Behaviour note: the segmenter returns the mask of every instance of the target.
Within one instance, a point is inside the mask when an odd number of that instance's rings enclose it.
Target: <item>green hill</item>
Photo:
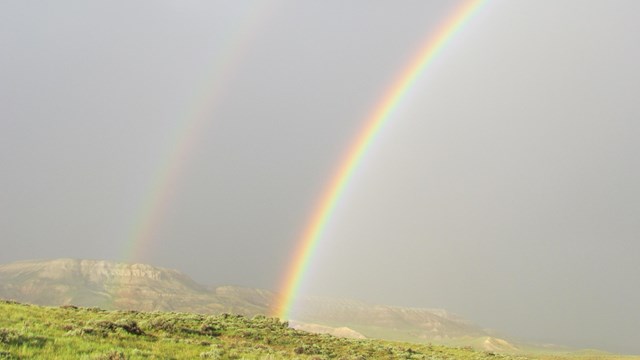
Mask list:
[[[203,319],[213,319],[222,313],[241,314],[250,326],[255,323],[245,319],[269,314],[275,295],[265,290],[228,286],[208,287],[197,283],[179,271],[142,264],[128,264],[96,260],[59,259],[26,261],[0,265],[0,298],[16,300],[20,302],[49,306],[76,305],[82,308],[47,309],[53,317],[71,315],[77,320],[70,320],[69,329],[59,334],[55,326],[35,336],[56,338],[54,343],[30,339],[26,328],[4,325],[0,328],[14,328],[0,334],[2,347],[16,343],[5,339],[26,339],[32,345],[42,342],[44,349],[60,351],[61,344],[72,343],[72,348],[77,350],[86,345],[87,350],[105,342],[94,339],[97,334],[106,334],[100,326],[94,325],[95,321],[114,319],[134,320],[145,334],[155,334],[151,337],[127,338],[137,344],[128,348],[146,352],[167,335],[166,331],[158,334],[148,320],[159,315],[152,311],[163,311],[164,317]],[[565,358],[569,355],[574,359],[630,358],[591,352],[575,353],[575,349],[527,344],[499,338],[462,318],[440,309],[410,308],[371,304],[355,300],[313,297],[298,298],[299,309],[289,325],[296,329],[316,333],[325,333],[356,340],[364,338],[423,344],[404,345],[408,348],[416,349],[428,344],[437,344],[452,347],[474,348],[482,354],[490,352],[506,354],[536,354],[536,358]],[[17,317],[7,307],[0,312],[0,324]],[[120,348],[117,342],[95,348],[102,352]],[[29,329],[41,327],[38,322],[48,323],[37,317],[31,320]],[[121,327],[109,325],[106,330],[125,336]],[[69,337],[77,332],[81,333],[80,341],[89,340],[90,346]],[[22,306],[20,312],[26,313],[42,308]],[[201,349],[197,353],[190,348],[187,353],[196,357],[202,352],[214,350]],[[193,333],[185,338],[192,336],[206,342],[206,336]],[[115,312],[90,311],[91,306]],[[306,334],[290,330],[279,330],[287,334]],[[7,353],[18,355],[17,349],[12,347]],[[96,334],[86,330],[97,326]],[[318,334],[316,339],[328,339]],[[125,353],[131,358],[131,350]],[[192,313],[180,315],[175,312]]]
[[[459,359],[523,359],[527,358],[476,351],[469,348],[456,348],[433,345],[422,345],[376,340],[338,338],[328,335],[314,334],[292,329],[278,319],[259,316],[251,318],[230,314],[213,315],[167,312],[109,311],[94,308],[85,308],[72,306],[58,307],[46,307],[16,303],[11,301],[0,301],[0,358],[11,359],[191,359],[199,358],[222,359]]]
[[[58,259],[24,261],[0,265],[0,298],[41,305],[58,306],[67,304],[116,310],[169,311],[190,312],[204,314],[234,313],[250,317],[269,314],[276,295],[266,290],[226,286],[210,288],[199,284],[186,275],[178,271],[144,264],[129,264],[94,260]],[[292,324],[300,329],[359,337],[359,333],[365,337],[399,341],[424,342],[437,342],[460,338],[471,338],[489,336],[482,329],[461,318],[440,309],[422,309],[370,304],[360,301],[315,297],[303,297],[298,300],[300,306]]]

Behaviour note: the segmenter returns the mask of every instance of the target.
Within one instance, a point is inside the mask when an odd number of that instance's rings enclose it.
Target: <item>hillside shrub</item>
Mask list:
[[[96,356],[94,359],[97,360],[126,360],[126,356],[125,356],[124,352],[123,352],[119,350],[112,350],[104,354]]]
[[[13,329],[0,328],[0,344],[3,344],[11,346],[25,346],[42,347],[47,343],[47,338],[27,333],[19,332]]]
[[[116,320],[115,326],[122,329],[128,333],[134,335],[143,335],[144,333],[140,328],[137,323],[137,322],[131,319],[121,319],[117,321]]]
[[[0,359],[8,359],[6,360],[12,359],[16,359],[10,352],[6,351],[4,351],[0,350]]]

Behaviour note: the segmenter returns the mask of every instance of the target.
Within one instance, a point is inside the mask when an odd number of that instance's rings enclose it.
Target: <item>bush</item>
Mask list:
[[[137,335],[143,335],[144,333],[140,328],[137,323],[136,321],[129,319],[119,319],[114,325],[130,334]]]
[[[47,343],[47,338],[30,334],[19,332],[13,329],[0,328],[0,344],[3,344],[13,346],[25,346],[42,347]]]
[[[155,330],[159,330],[172,333],[177,332],[176,320],[170,316],[164,315],[165,316],[160,316],[150,320],[148,324],[151,328]]]
[[[116,350],[112,350],[108,352],[108,353],[100,355],[95,358],[97,360],[126,360],[126,356],[125,355],[122,351]]]
[[[209,336],[216,337],[221,335],[221,329],[214,325],[209,323],[203,323],[200,328],[200,334]]]
[[[219,350],[210,350],[212,351],[203,352],[199,354],[199,357],[205,359],[221,359],[222,357],[223,352]]]
[[[0,349],[0,359],[17,359],[17,357],[14,357],[11,353],[6,351],[1,351]]]

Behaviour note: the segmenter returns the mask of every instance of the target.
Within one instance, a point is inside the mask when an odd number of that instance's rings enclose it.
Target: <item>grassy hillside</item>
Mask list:
[[[50,261],[24,261],[0,266],[0,298],[9,298],[24,302],[55,306],[69,304],[122,310],[110,312],[85,308],[45,308],[0,302],[0,345],[5,353],[0,358],[20,355],[26,359],[36,355],[49,358],[54,353],[77,359],[76,352],[89,359],[101,354],[126,354],[127,358],[154,358],[153,354],[169,354],[166,358],[191,358],[209,352],[252,354],[253,358],[288,358],[297,347],[323,339],[334,339],[326,336],[306,337],[262,317],[247,321],[255,316],[267,314],[274,295],[268,291],[228,286],[205,288],[178,271],[141,264],[126,264],[92,260],[59,259]],[[398,345],[394,343],[334,341],[343,348],[355,349],[364,344],[387,344],[395,349],[408,348],[419,352],[412,359],[426,354],[435,358],[451,357],[451,348],[473,347],[481,352],[463,352],[456,358],[473,357],[482,359],[489,352],[517,354],[535,353],[537,358],[571,357],[577,359],[623,358],[595,352],[569,353],[568,349],[508,342],[491,336],[478,327],[454,315],[438,309],[418,309],[369,304],[355,300],[322,298],[300,298],[298,316],[291,324],[297,328],[313,332],[327,333],[356,339],[364,337],[423,344]],[[257,353],[239,348],[235,344],[251,343],[250,339],[231,330],[244,325],[253,333],[259,333],[262,340],[277,336],[287,340],[277,346],[273,342]],[[370,350],[358,354],[340,350],[332,353],[309,353],[302,347],[303,353],[294,355],[299,358],[353,358],[376,358]],[[220,325],[218,337],[199,330],[204,322],[225,321],[225,326]],[[169,328],[156,326],[164,317],[181,324],[177,332]],[[129,332],[125,326],[128,321],[134,321],[141,333]],[[209,342],[207,346],[182,348],[191,341]],[[220,313],[244,314],[247,318],[228,317],[220,320]],[[424,347],[429,343],[445,345],[449,348]],[[398,351],[386,358],[403,358]],[[434,349],[444,349],[437,356],[430,352]],[[170,311],[174,313],[152,313],[148,311]],[[124,311],[133,309],[146,312]]]
[[[0,359],[36,359],[41,358],[78,359],[190,359],[199,358],[222,359],[516,359],[521,357],[479,352],[470,349],[388,342],[384,341],[343,339],[293,330],[277,319],[258,316],[251,319],[237,315],[210,316],[186,313],[119,311],[107,311],[94,308],[59,307],[54,308],[0,301]]]
[[[53,306],[70,304],[88,307],[97,307],[114,310],[173,311],[207,314],[234,313],[249,316],[272,314],[271,306],[275,301],[275,294],[265,290],[225,286],[211,288],[198,284],[186,275],[178,271],[145,264],[129,264],[98,260],[59,259],[55,260],[32,260],[0,265],[0,298],[11,299],[34,304]],[[484,337],[488,335],[479,327],[443,310],[408,308],[370,304],[356,300],[309,297],[302,297],[297,300],[296,325],[311,330],[317,330],[321,326],[338,330],[325,330],[335,333],[346,327],[369,338],[382,338],[388,340],[418,342],[438,342],[444,339]]]

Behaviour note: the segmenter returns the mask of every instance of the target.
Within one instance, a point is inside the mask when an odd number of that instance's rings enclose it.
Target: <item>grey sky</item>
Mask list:
[[[6,2],[0,3],[0,220],[1,262],[35,258],[73,257],[122,260],[148,195],[183,123],[204,115],[205,126],[185,161],[144,262],[180,269],[204,284],[233,284],[276,289],[298,237],[336,165],[375,104],[431,32],[456,5],[448,1],[255,2],[213,1]],[[305,284],[305,293],[356,298],[374,302],[423,307],[442,307],[510,336],[640,354],[639,274],[640,194],[639,123],[640,3],[633,1],[575,1],[489,1],[426,72],[368,153],[332,219]]]

